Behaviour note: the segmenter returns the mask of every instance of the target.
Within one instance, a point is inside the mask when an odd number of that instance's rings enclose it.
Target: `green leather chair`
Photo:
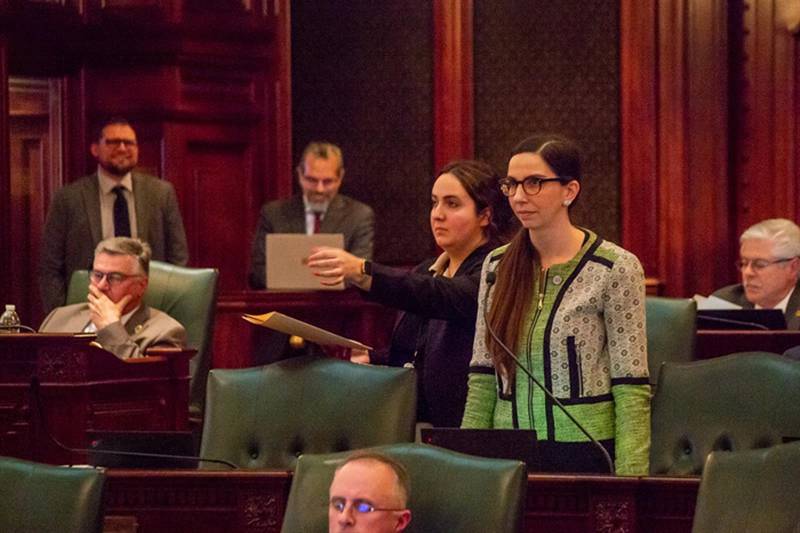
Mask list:
[[[413,440],[416,415],[416,375],[412,369],[362,365],[331,358],[303,356],[253,368],[229,370],[217,369],[211,371],[208,380],[206,407],[200,456],[225,460],[244,468],[270,468],[293,469],[298,456],[304,453],[328,453]],[[205,463],[201,467],[220,468],[216,465]]]
[[[88,468],[74,468],[50,466],[11,458],[0,457],[0,530],[4,533],[41,533],[48,532],[71,533],[88,533],[101,531],[103,516],[102,508],[105,477],[104,471]]]
[[[182,267],[159,261],[151,261],[148,288],[144,298],[145,304],[168,314],[180,322],[186,328],[188,347],[198,351],[190,363],[191,382],[190,387],[190,416],[198,420],[202,419],[206,380],[211,364],[211,353],[214,319],[216,308],[218,270],[211,268],[194,268]],[[75,271],[71,277],[67,295],[67,304],[81,303],[87,301],[88,271]]]
[[[405,466],[410,476],[409,508],[413,515],[406,532],[446,533],[502,533],[519,531],[522,519],[527,476],[525,465],[518,461],[481,458],[423,444],[397,444],[374,448],[374,451],[390,456]],[[336,467],[351,452],[325,455],[302,455],[298,461],[287,504],[281,533],[321,533],[328,530],[328,507],[329,489]]]
[[[800,480],[800,443],[796,442],[765,449],[736,452],[715,452],[711,454],[705,466],[696,504],[692,533],[790,533],[800,531],[800,492],[797,487]]]
[[[696,302],[691,299],[685,299],[658,297],[646,297],[646,316],[648,363],[651,385],[656,386],[660,367],[666,361],[677,362],[693,361],[696,341]]]
[[[760,352],[749,352],[687,363],[666,363],[662,367],[656,392],[652,402],[652,423],[650,465],[650,474],[691,475],[700,474],[707,456],[714,451],[740,451],[773,446],[782,443],[784,438],[800,438],[800,363],[775,354]]]

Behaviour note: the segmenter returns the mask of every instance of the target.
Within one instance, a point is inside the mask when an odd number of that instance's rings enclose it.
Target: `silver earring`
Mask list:
[[[566,207],[570,206],[571,202],[571,200],[564,200],[562,203],[562,205]]]

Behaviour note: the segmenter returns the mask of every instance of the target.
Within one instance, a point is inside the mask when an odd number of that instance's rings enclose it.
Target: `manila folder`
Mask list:
[[[255,315],[245,314],[242,318],[250,323],[269,328],[289,335],[293,335],[301,337],[309,341],[322,345],[340,346],[350,348],[372,350],[372,347],[366,345],[351,339],[341,336],[278,312],[270,312],[262,315]]]

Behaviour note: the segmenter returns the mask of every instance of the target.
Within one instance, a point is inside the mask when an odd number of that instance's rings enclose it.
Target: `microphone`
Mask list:
[[[519,369],[555,404],[592,443],[596,447],[600,450],[611,474],[615,473],[614,463],[605,447],[600,444],[586,429],[566,408],[555,396],[552,392],[539,381],[520,361],[517,357],[505,344],[497,335],[489,322],[487,314],[487,309],[489,290],[496,281],[496,272],[488,272],[485,279],[487,286],[486,293],[484,297],[484,304],[483,317],[488,331],[494,341],[498,343],[503,350],[509,355]]]
[[[28,326],[19,324],[20,325],[0,325],[0,330],[18,330],[22,329],[28,332],[33,333],[37,333],[36,330]],[[18,331],[11,331],[14,333],[18,333]]]
[[[143,452],[105,450],[78,448],[74,448],[67,446],[62,443],[50,432],[49,428],[41,401],[40,390],[40,383],[38,377],[35,376],[31,378],[30,387],[31,394],[34,405],[34,412],[40,421],[43,432],[48,439],[59,448],[70,453],[92,454],[123,457],[154,458],[191,461],[206,462],[225,465],[232,469],[238,469],[238,466],[226,460],[218,459],[205,458],[197,456],[189,456]]]

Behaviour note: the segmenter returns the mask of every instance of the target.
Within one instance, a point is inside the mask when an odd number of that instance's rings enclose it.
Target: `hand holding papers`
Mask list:
[[[255,315],[245,314],[242,318],[250,323],[275,330],[285,334],[297,336],[324,346],[337,346],[347,348],[365,350],[371,350],[371,347],[351,339],[340,336],[302,321],[290,317],[278,312],[270,312],[262,315]]]

